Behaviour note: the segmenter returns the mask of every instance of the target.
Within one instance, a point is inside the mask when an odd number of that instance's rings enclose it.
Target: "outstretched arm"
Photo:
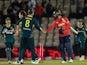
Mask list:
[[[46,31],[41,28],[40,27],[41,32],[46,33]]]
[[[75,33],[78,34],[78,32],[72,27],[69,28]]]
[[[54,29],[56,24],[54,20],[50,27],[45,31],[48,32],[49,32]]]
[[[39,25],[35,19],[34,20],[34,24],[35,28],[44,33],[46,33],[46,31]]]

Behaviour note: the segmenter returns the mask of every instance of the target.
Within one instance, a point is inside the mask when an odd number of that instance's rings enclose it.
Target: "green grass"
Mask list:
[[[76,60],[75,59],[73,63],[69,63],[67,60],[67,63],[63,64],[59,63],[62,61],[60,60],[44,60],[43,63],[35,64],[37,65],[87,65],[87,60],[82,61]],[[16,65],[14,64],[9,64],[5,61],[0,61],[0,65]],[[31,61],[24,61],[24,64],[21,65],[35,65],[30,63],[32,62]],[[19,65],[18,63],[17,65]],[[14,61],[13,60],[13,62],[14,62]]]

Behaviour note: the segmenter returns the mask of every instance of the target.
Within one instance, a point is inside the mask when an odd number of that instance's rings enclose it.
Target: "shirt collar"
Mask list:
[[[28,15],[28,17],[34,17],[32,15]]]

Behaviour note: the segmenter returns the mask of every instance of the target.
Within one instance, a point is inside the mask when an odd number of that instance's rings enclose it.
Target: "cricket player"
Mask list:
[[[1,31],[1,35],[2,34],[4,38],[4,42],[6,46],[6,50],[5,48],[6,52],[6,54],[9,65],[11,62],[11,53],[13,52],[13,48],[15,40],[14,35],[15,31],[15,27],[11,24],[11,20],[8,16],[5,20],[5,24],[2,29]]]
[[[27,14],[24,10],[20,10],[18,15],[19,17],[19,19],[17,27],[16,28],[18,32],[19,30],[18,34],[15,34],[16,36],[20,38],[20,35],[19,35],[21,31],[22,20],[21,22],[20,19],[21,19],[26,16],[27,16]],[[18,55],[16,59],[17,61],[18,59]],[[15,65],[17,62],[14,62]],[[19,23],[19,21],[20,21],[20,22]],[[25,51],[26,51],[26,50],[25,49]]]
[[[18,33],[20,33],[20,30],[22,23],[22,21],[20,21],[23,17],[27,16],[27,14],[24,10],[20,10],[22,11],[19,11],[19,15],[18,13],[19,19],[17,23],[18,26],[16,27],[17,31],[19,31]],[[17,34],[16,36],[18,36]]]
[[[68,52],[68,56],[69,62],[73,63],[71,62],[73,62],[72,52],[73,54],[72,49],[72,47],[70,41],[70,29],[77,34],[79,33],[72,28],[70,23],[67,17],[63,16],[60,10],[56,11],[58,12],[54,12],[54,15],[56,19],[55,19],[51,25],[46,31],[47,32],[49,32],[55,28],[59,29],[58,30],[58,33],[60,45],[61,50],[62,62],[60,63],[66,63],[66,59],[67,61],[66,56],[66,50]]]
[[[79,61],[80,60],[81,61],[85,59],[84,54],[85,48],[86,36],[86,28],[84,24],[83,25],[83,20],[82,19],[78,19],[77,23],[74,29],[79,32],[77,35],[75,33],[75,42],[77,51],[80,57]]]
[[[20,38],[20,50],[19,50],[19,58],[18,60],[17,63],[19,63],[19,64],[23,64],[24,62],[23,63],[24,55],[25,55],[25,50],[28,49],[31,51],[32,54],[32,62],[31,63],[33,63],[33,64],[38,64],[41,59],[37,56],[37,54],[35,53],[35,49],[34,49],[35,47],[34,47],[34,35],[33,35],[33,25],[35,26],[35,28],[37,28],[39,31],[42,31],[44,33],[46,32],[41,28],[37,22],[33,17],[34,16],[34,9],[33,8],[29,8],[29,10],[28,10],[28,15],[23,17],[22,19],[19,20],[18,22],[20,22],[21,20],[22,24],[21,24],[21,32],[20,35],[21,35],[21,38]],[[18,35],[19,34],[19,31],[17,30],[16,33]],[[17,25],[17,28],[16,29],[18,29],[18,25]],[[18,24],[19,24],[19,23]]]

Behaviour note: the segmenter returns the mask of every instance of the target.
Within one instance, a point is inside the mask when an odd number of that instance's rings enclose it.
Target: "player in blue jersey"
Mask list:
[[[14,40],[14,35],[15,27],[11,24],[11,20],[8,16],[5,20],[5,24],[6,23],[3,27],[1,31],[1,35],[2,34],[4,38],[4,42],[6,46],[6,54],[9,65],[11,62],[11,54],[13,50],[12,50],[14,45],[15,39]]]
[[[33,18],[34,14],[34,9],[33,8],[29,8],[28,13],[28,15],[23,17],[23,18],[19,20],[17,24],[17,28],[15,29],[17,29],[16,33],[18,36],[19,32],[18,30],[19,26],[20,25],[18,25],[20,21],[22,22],[21,27],[21,31],[20,36],[21,34],[20,41],[20,47],[19,54],[19,58],[17,62],[17,63],[22,64],[23,64],[23,61],[26,48],[30,50],[32,54],[32,62],[30,63],[37,64],[38,64],[41,59],[39,58],[35,52],[34,45],[34,39],[33,30],[33,26],[36,26],[34,27],[38,29],[38,30],[43,32],[44,34],[45,32],[39,25],[35,19]]]

